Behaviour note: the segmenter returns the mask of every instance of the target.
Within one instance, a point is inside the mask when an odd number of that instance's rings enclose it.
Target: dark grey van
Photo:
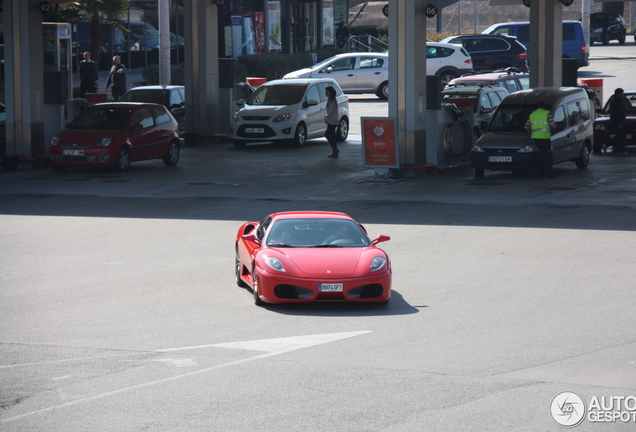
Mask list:
[[[475,170],[475,177],[483,177],[485,169],[512,171],[536,170],[539,154],[538,149],[524,126],[531,112],[536,109],[537,100],[543,99],[551,112],[557,125],[557,131],[552,133],[553,163],[573,161],[578,169],[583,169],[588,166],[593,144],[593,132],[594,110],[585,90],[579,87],[562,87],[560,88],[538,88],[519,91],[506,96],[496,110],[488,124],[482,124],[484,133],[471,149],[471,163]]]

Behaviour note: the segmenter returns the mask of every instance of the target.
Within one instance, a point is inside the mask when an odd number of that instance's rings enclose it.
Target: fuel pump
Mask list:
[[[42,23],[44,65],[43,69],[44,135],[44,154],[48,154],[48,148],[51,138],[62,130],[65,117],[65,111],[66,101],[72,98],[73,85],[72,74],[71,23]]]

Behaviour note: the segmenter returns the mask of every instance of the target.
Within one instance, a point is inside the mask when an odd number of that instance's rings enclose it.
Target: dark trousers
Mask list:
[[[542,175],[546,177],[552,175],[553,155],[551,143],[551,139],[534,139],[535,143],[539,150],[539,154],[538,167]]]
[[[112,96],[113,98],[113,102],[117,102],[126,91],[126,89],[125,88],[121,88],[117,86],[112,86],[111,89]]]
[[[623,127],[617,127],[614,137],[610,139],[609,143],[613,148],[613,152],[616,153],[624,152],[626,145],[627,137],[625,124],[623,124]]]
[[[86,92],[87,93],[95,93],[97,89],[95,85],[95,84],[94,80],[82,80],[80,83],[80,97],[83,98]]]
[[[326,129],[325,136],[327,139],[331,147],[334,152],[337,151],[337,147],[336,132],[338,125],[334,125],[328,124]]]

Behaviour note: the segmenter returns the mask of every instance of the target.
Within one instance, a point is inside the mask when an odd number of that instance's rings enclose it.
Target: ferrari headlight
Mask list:
[[[98,142],[98,146],[102,146],[105,147],[110,146],[112,142],[112,137],[104,137]]]
[[[484,152],[483,148],[482,147],[478,145],[474,145],[472,149],[473,152]]]
[[[51,141],[50,145],[54,146],[59,145],[59,138],[58,136],[54,136],[51,140]]]
[[[286,271],[282,263],[277,258],[273,257],[265,257],[264,261],[268,266],[274,270],[282,272]]]
[[[527,145],[518,150],[518,153],[528,153],[532,152],[537,151],[537,150],[536,146],[532,145]]]
[[[371,271],[376,271],[382,268],[386,265],[386,258],[382,257],[376,257],[372,260],[370,268]]]
[[[286,114],[281,114],[275,117],[272,121],[274,123],[276,123],[286,121],[290,119],[291,115],[290,113],[284,113]]]

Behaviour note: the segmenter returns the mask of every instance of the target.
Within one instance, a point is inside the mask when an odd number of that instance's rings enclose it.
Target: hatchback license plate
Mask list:
[[[489,162],[512,162],[512,157],[510,156],[489,156],[488,159]]]
[[[85,150],[64,150],[63,153],[64,155],[71,156],[85,156]]]
[[[248,133],[256,133],[260,134],[264,133],[264,128],[245,128],[245,132]]]
[[[334,284],[326,284],[322,283],[324,284],[319,284],[319,291],[322,292],[342,292],[343,290],[343,285],[342,283]]]

